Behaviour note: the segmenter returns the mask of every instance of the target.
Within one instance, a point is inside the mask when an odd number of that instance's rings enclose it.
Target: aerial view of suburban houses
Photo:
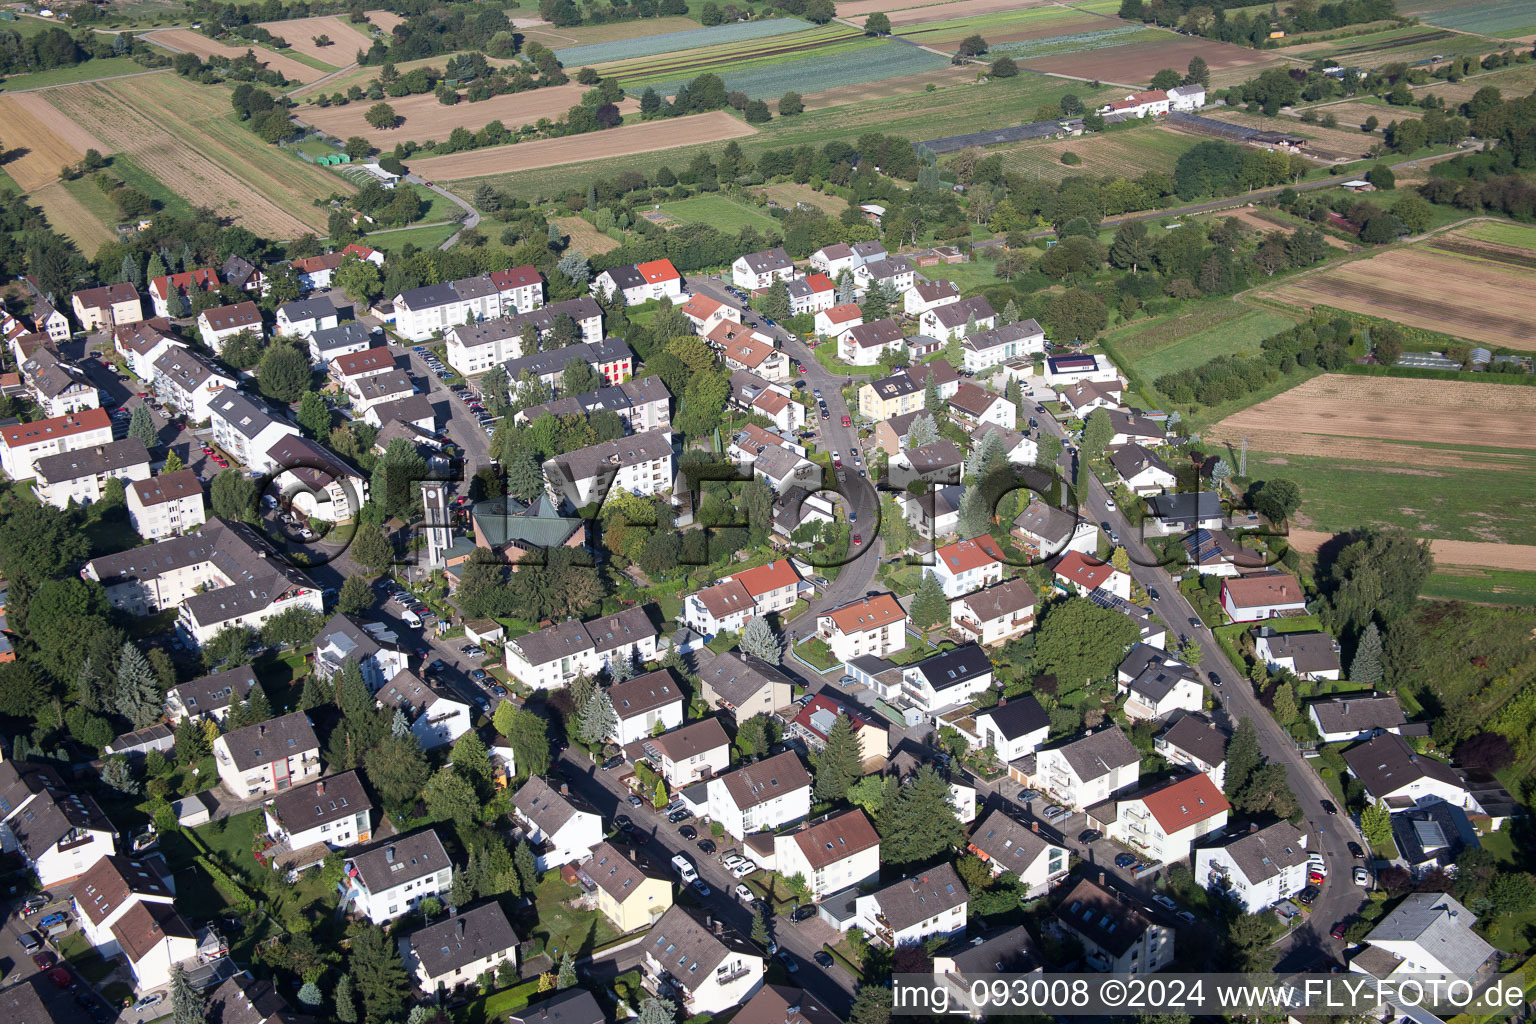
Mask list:
[[[4,5],[0,13],[0,705],[0,1024],[873,1024],[939,1014],[914,991],[980,1021],[989,982],[1225,976],[1305,978],[1266,1020],[1473,1024],[1525,1019],[1536,1002],[1536,853],[1528,807],[1536,782],[1536,11],[1506,0],[1219,1],[697,0],[342,5],[259,3]],[[1096,1008],[1116,1022],[1254,1019],[1251,1004]]]

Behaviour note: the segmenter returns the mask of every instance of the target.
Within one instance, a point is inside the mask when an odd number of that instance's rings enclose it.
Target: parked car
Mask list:
[[[756,897],[752,890],[744,884],[738,884],[733,891],[737,899],[749,906],[755,901]]]
[[[38,928],[45,930],[59,924],[67,924],[69,919],[68,915],[63,912],[56,912],[43,918],[38,924]]]
[[[668,820],[673,823],[677,824],[685,821],[691,817],[690,813],[683,809],[679,809],[668,815]]]
[[[1031,802],[1039,797],[1039,792],[1032,789],[1024,789],[1019,792],[1016,799],[1021,803],[1027,803]]]
[[[1078,839],[1079,843],[1085,845],[1098,841],[1103,838],[1103,834],[1099,830],[1093,829],[1088,829],[1079,834]]]
[[[615,755],[602,762],[601,767],[601,771],[609,771],[618,766],[624,763],[624,758],[619,755]]]
[[[736,866],[732,871],[733,876],[737,878],[743,878],[757,870],[757,864],[748,860],[746,860]]]
[[[792,974],[798,971],[798,964],[791,958],[787,952],[782,952],[777,954],[777,958],[788,973]]]
[[[47,970],[53,967],[57,962],[57,958],[54,953],[45,950],[32,955],[33,961],[40,970]]]
[[[1338,810],[1335,804],[1331,801],[1327,800],[1323,800],[1321,804],[1326,813],[1330,815],[1338,815]]]
[[[1341,921],[1333,927],[1330,934],[1333,938],[1341,940],[1345,938],[1346,930],[1346,922]]]
[[[52,899],[50,892],[44,891],[28,897],[24,902],[22,910],[24,915],[28,915],[41,911]]]
[[[691,884],[700,897],[708,898],[712,893],[712,891],[702,878],[696,878]]]
[[[1171,898],[1161,893],[1157,893],[1152,895],[1152,899],[1160,905],[1166,908],[1172,910],[1176,909],[1176,904]]]
[[[635,826],[632,820],[626,815],[621,814],[616,817],[615,822],[615,826],[619,832],[626,833],[633,830]]]
[[[1069,813],[1065,807],[1060,805],[1053,805],[1044,812],[1043,817],[1048,821],[1054,822],[1058,819],[1067,817]]]
[[[1364,857],[1364,852],[1360,845],[1353,841],[1347,842],[1347,847],[1353,858],[1359,859]]]
[[[1363,866],[1356,866],[1353,871],[1353,881],[1357,885],[1368,889],[1372,887],[1372,881],[1368,870]]]
[[[1136,863],[1136,857],[1128,853],[1122,853],[1117,855],[1114,862],[1116,867],[1121,868],[1127,868]]]
[[[738,865],[744,862],[747,859],[738,854],[732,853],[725,856],[721,859],[721,863],[724,868],[728,870],[734,869]]]
[[[489,674],[483,669],[477,668],[469,671],[469,678],[476,683],[483,683],[489,678]]]
[[[825,950],[818,950],[813,953],[813,961],[819,966],[826,968],[831,968],[834,964],[834,958]]]
[[[791,914],[791,921],[798,922],[808,920],[816,916],[817,912],[816,906],[812,904],[806,904],[795,908]]]
[[[716,849],[716,845],[712,840],[706,839],[701,839],[696,844],[697,848],[702,852],[706,854],[713,854]]]
[[[1320,889],[1314,885],[1309,885],[1299,894],[1298,899],[1303,905],[1310,905],[1320,894]]]
[[[697,831],[692,825],[683,825],[679,830],[680,836],[686,840],[691,841],[697,839]]]
[[[641,807],[643,804],[642,800],[636,795],[630,795],[628,799],[629,804],[634,807]]]
[[[18,936],[18,941],[24,950],[29,953],[34,953],[42,948],[42,940],[40,935],[36,931],[29,930],[21,932]]]

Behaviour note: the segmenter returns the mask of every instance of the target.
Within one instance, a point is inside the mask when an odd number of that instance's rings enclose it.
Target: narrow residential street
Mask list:
[[[1193,636],[1202,652],[1198,673],[1205,677],[1207,690],[1218,704],[1230,729],[1245,717],[1253,722],[1265,757],[1286,767],[1288,781],[1302,808],[1309,849],[1322,851],[1330,871],[1319,898],[1312,904],[1310,916],[1279,943],[1280,967],[1305,967],[1324,953],[1337,957],[1346,944],[1329,936],[1333,927],[1357,913],[1365,901],[1363,890],[1351,883],[1350,870],[1354,862],[1346,844],[1351,840],[1364,843],[1352,821],[1342,814],[1330,815],[1323,806],[1325,800],[1334,803],[1325,785],[1270,712],[1261,705],[1248,678],[1238,671],[1166,571],[1156,565],[1154,556],[1120,510],[1107,510],[1108,491],[1097,478],[1089,473],[1090,485],[1078,511],[1092,523],[1110,522],[1131,556],[1131,576],[1144,588],[1157,594],[1151,608],[1169,628],[1169,646],[1181,635]],[[1051,415],[1038,416],[1043,428],[1062,438],[1066,434]],[[1073,456],[1063,452],[1060,464],[1064,479],[1073,480]],[[1211,675],[1221,680],[1221,686],[1210,685]]]
[[[721,920],[745,937],[751,934],[751,910],[732,894],[739,881],[719,864],[720,857],[737,845],[728,834],[714,840],[717,852],[707,855],[679,834],[679,828],[649,806],[633,807],[627,802],[628,794],[614,774],[601,772],[575,747],[563,751],[558,761],[573,794],[581,797],[610,824],[620,814],[628,815],[635,823],[635,830],[651,837],[648,843],[638,848],[638,856],[647,859],[656,871],[667,878],[677,879],[670,859],[679,853],[689,858],[712,893],[703,899],[694,891],[678,883],[687,900],[703,905],[705,912]],[[785,915],[770,918],[770,936],[798,967],[787,982],[806,989],[843,1017],[851,1006],[856,981],[842,965],[823,969],[812,962],[812,956],[823,944],[832,929],[818,919],[793,924]],[[785,971],[776,957],[769,957],[769,975]]]

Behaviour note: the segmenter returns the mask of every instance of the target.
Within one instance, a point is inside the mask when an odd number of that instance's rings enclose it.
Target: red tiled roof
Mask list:
[[[749,594],[756,598],[762,595],[794,584],[799,581],[799,575],[787,559],[782,559],[765,565],[748,569],[736,574],[732,577],[743,585]]]
[[[805,282],[813,292],[833,291],[835,287],[832,281],[824,274],[810,274],[805,278]]]
[[[342,356],[334,361],[338,372],[343,376],[353,376],[360,373],[383,368],[393,368],[395,364],[394,355],[386,345]]]
[[[668,258],[636,264],[636,269],[645,279],[649,283],[654,283],[672,280],[680,280],[680,276]]]
[[[859,306],[850,303],[834,306],[822,312],[832,323],[845,323],[862,318],[862,312]]]
[[[684,314],[699,320],[704,320],[715,313],[715,311],[723,307],[723,303],[703,294],[694,294],[680,308]]]
[[[191,290],[195,287],[205,290],[211,290],[218,287],[219,281],[215,271],[206,267],[189,272],[184,272],[156,278],[151,282],[151,291],[162,297],[168,297],[170,287],[174,287],[179,292]]]
[[[951,574],[957,574],[995,562],[1003,562],[1003,556],[994,539],[989,535],[982,535],[975,538],[961,540],[937,549],[936,554]]]
[[[378,251],[369,247],[355,243],[346,245],[342,251],[343,254],[355,255],[360,259],[366,260]]]
[[[504,270],[492,272],[488,275],[499,290],[542,284],[542,276],[536,268],[530,265],[523,265]]]
[[[94,408],[54,418],[10,425],[0,430],[0,439],[7,448],[23,447],[54,438],[65,437],[100,429],[110,429],[110,419],[106,409]]]
[[[1139,797],[1167,835],[1171,835],[1230,809],[1230,805],[1208,776],[1202,773],[1184,777]]]
[[[813,869],[820,869],[861,852],[879,846],[879,836],[862,810],[853,809],[793,833],[794,840]]]
[[[863,598],[825,613],[842,633],[859,633],[902,621],[907,617],[895,597],[888,591],[873,596]]]
[[[1112,565],[1091,558],[1076,550],[1068,552],[1060,558],[1055,568],[1055,574],[1089,590],[1098,589],[1116,571]]]
[[[1224,581],[1225,592],[1235,607],[1244,608],[1298,603],[1304,601],[1304,594],[1295,576],[1281,573],[1269,573],[1231,579]]]

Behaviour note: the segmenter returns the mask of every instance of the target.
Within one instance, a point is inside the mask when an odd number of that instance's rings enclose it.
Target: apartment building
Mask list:
[[[551,337],[557,320],[568,316],[575,325],[577,342],[592,345],[602,341],[603,310],[592,297],[582,297],[541,306],[536,309],[504,315],[498,318],[450,327],[444,331],[446,361],[463,375],[475,375],[505,362],[536,353],[524,351],[523,335],[531,329],[542,344]]]
[[[1197,882],[1239,903],[1247,913],[1260,913],[1302,891],[1307,886],[1308,834],[1287,821],[1277,821],[1261,829],[1256,825],[1222,839],[1217,845],[1205,845],[1195,850],[1194,871]]]
[[[6,852],[18,852],[43,887],[63,884],[82,875],[103,858],[113,854],[118,836],[115,828],[90,795],[68,791],[54,768],[22,761],[8,760],[0,762],[0,839],[5,840],[0,845]]]
[[[1103,886],[1102,872],[1099,883],[1084,878],[1064,899],[1057,910],[1055,922],[1081,942],[1086,955],[1086,963],[1092,970],[1120,975],[1151,974],[1172,963],[1175,943],[1173,929],[1154,922],[1128,901],[1123,901]]]
[[[256,683],[254,671],[247,665],[215,672],[185,683],[180,683],[167,691],[165,702],[166,715],[173,724],[187,718],[196,721],[209,719],[222,723],[231,708],[243,703]]]
[[[651,927],[673,906],[673,888],[671,880],[653,871],[639,861],[632,845],[627,847],[627,854],[605,840],[593,846],[591,856],[578,867],[578,876],[595,896],[597,908],[621,934],[627,934]]]
[[[892,949],[923,945],[928,939],[953,937],[965,931],[968,914],[968,891],[951,864],[946,862],[918,874],[900,880],[873,893],[857,896],[855,920],[872,942]]]
[[[34,478],[36,461],[45,457],[105,446],[114,440],[110,417],[104,409],[92,408],[78,413],[24,423],[0,426],[0,466],[12,481]]]
[[[131,283],[119,283],[102,287],[81,290],[72,293],[71,302],[76,320],[83,331],[90,332],[138,323],[144,319],[141,297]]]
[[[156,359],[154,365],[154,388],[161,401],[172,407],[191,421],[200,423],[210,418],[213,398],[223,389],[236,387],[237,380],[207,356],[186,348],[171,347]]]
[[[536,380],[552,390],[560,384],[565,368],[572,359],[585,360],[608,385],[617,385],[629,377],[634,370],[635,356],[620,338],[610,337],[594,343],[579,343],[552,350],[547,350],[509,360],[503,365],[509,380],[518,381],[525,379]]]
[[[333,327],[316,330],[307,340],[311,359],[314,364],[328,363],[339,357],[365,351],[375,346],[375,335],[368,325],[359,321],[350,321]]]
[[[189,300],[195,293],[216,291],[220,285],[217,272],[210,268],[200,268],[154,278],[149,283],[148,288],[156,316],[167,317],[184,315],[185,304],[182,300]],[[177,301],[177,308],[172,308],[173,299]]]
[[[254,302],[248,300],[230,305],[204,310],[197,317],[199,333],[205,344],[216,353],[220,353],[228,340],[242,333],[248,332],[257,338],[264,337],[265,329],[260,311]]]
[[[23,381],[39,408],[49,417],[56,417],[100,406],[100,395],[95,385],[87,374],[74,364],[64,361],[57,351],[48,345],[40,345],[31,352],[28,358],[21,361],[19,368]]]
[[[366,843],[370,841],[372,803],[356,771],[348,771],[280,792],[266,806],[264,812],[266,833],[283,847],[278,853],[289,855],[311,850],[310,856],[298,858],[307,866],[319,862],[329,851]]]
[[[795,277],[797,269],[782,246],[738,257],[732,264],[732,276],[735,287],[752,290],[768,289],[775,281],[788,281]]]
[[[724,772],[730,766],[730,740],[717,718],[709,717],[677,727],[659,735],[646,737],[631,743],[626,749],[626,755],[633,763],[643,760],[675,790]]]
[[[626,306],[667,297],[675,302],[682,297],[682,277],[667,258],[656,260],[610,268],[599,273],[590,284],[591,294],[611,299],[618,296]]]
[[[604,837],[603,819],[578,798],[570,795],[563,783],[558,792],[543,777],[529,777],[512,798],[514,815],[523,826],[534,852],[538,870],[543,871],[583,860]]]
[[[37,459],[33,466],[35,481],[32,490],[41,502],[64,510],[72,501],[81,506],[87,506],[101,499],[107,480],[114,479],[129,483],[148,479],[150,474],[149,455],[142,441],[131,437],[88,448],[78,449]]]
[[[714,920],[708,926],[679,905],[665,911],[639,946],[646,989],[674,1000],[688,1016],[704,1013],[719,1015],[746,1002],[762,986],[766,959],[758,948]]]
[[[538,309],[544,302],[544,280],[533,266],[521,266],[506,270],[414,289],[396,295],[393,300],[396,331],[411,342],[427,341],[435,334],[470,321],[483,321]]]
[[[1035,782],[1061,804],[1076,808],[1086,808],[1107,800],[1114,794],[1135,785],[1139,779],[1140,755],[1119,727],[1109,726],[1059,746],[1040,750],[1037,755]]]
[[[974,373],[1018,359],[1029,358],[1043,354],[1045,350],[1045,334],[1038,322],[1032,319],[982,330],[964,336],[962,343],[965,370]]]
[[[146,540],[157,540],[194,530],[207,520],[201,481],[192,469],[183,469],[174,472],[131,482],[126,490],[129,517],[135,531]]]
[[[445,919],[412,932],[406,939],[405,961],[407,969],[420,989],[441,999],[445,994],[476,985],[483,974],[499,972],[506,964],[516,968],[519,938],[500,903],[493,900],[474,908],[460,911]]]
[[[620,747],[650,737],[659,726],[663,731],[681,727],[683,720],[683,691],[668,669],[662,669],[609,685],[607,691],[618,721],[617,734],[612,738]]]
[[[1029,632],[1035,623],[1036,595],[1023,579],[1013,579],[960,595],[950,603],[950,627],[983,646],[995,646]]]
[[[109,958],[121,953],[121,944],[112,929],[134,905],[140,902],[172,906],[175,896],[174,878],[165,870],[162,858],[136,859],[125,856],[111,855],[100,858],[71,885],[70,901],[83,935],[101,956]]]
[[[923,566],[924,575],[932,575],[939,580],[946,598],[953,599],[1001,582],[1005,566],[1005,557],[991,535],[984,534],[974,538],[964,539],[938,548],[934,551],[932,564]]]
[[[413,672],[406,670],[398,673],[375,693],[378,705],[387,712],[399,712],[404,715],[412,734],[425,751],[450,745],[473,728],[473,707],[456,695],[424,681]]]
[[[1112,839],[1132,848],[1150,863],[1174,864],[1188,858],[1195,843],[1209,836],[1220,834],[1228,820],[1230,804],[1207,775],[1195,772],[1122,795],[1088,810],[1087,817],[1091,827],[1098,828]]]
[[[137,321],[112,328],[114,352],[125,359],[132,374],[142,381],[152,381],[154,374],[154,363],[169,347],[185,347],[183,342],[174,336],[169,322],[160,317],[149,321]]]
[[[257,399],[233,388],[227,388],[213,395],[209,403],[209,419],[215,445],[251,471],[268,473],[278,468],[269,453],[282,438],[300,434],[296,426],[276,417]]]
[[[368,480],[329,449],[315,441],[297,434],[283,434],[266,452],[263,462],[269,464],[275,477],[268,488],[287,502],[296,514],[329,522],[339,522],[352,518],[367,500]]]
[[[683,622],[707,636],[724,631],[739,631],[753,618],[790,609],[796,601],[801,580],[799,574],[786,558],[728,576],[712,586],[688,596],[684,601]]]
[[[640,495],[658,495],[672,490],[675,474],[674,435],[668,430],[658,430],[604,442],[558,456],[544,463],[543,469],[550,498],[578,510],[594,503],[601,503],[612,488]]]
[[[265,722],[245,727],[219,736],[213,744],[217,770],[224,785],[238,799],[248,799],[257,795],[285,790],[296,783],[306,782],[320,775],[319,742],[306,713],[297,711]]]
[[[715,655],[706,648],[696,654],[703,698],[710,707],[726,711],[739,723],[758,714],[770,714],[789,705],[793,696],[793,681],[776,667],[753,657],[733,651]]]
[[[817,619],[817,634],[839,660],[845,661],[864,655],[882,656],[905,648],[905,629],[907,617],[892,593],[884,592],[871,597],[867,596],[824,613]]]
[[[708,805],[710,817],[721,823],[727,833],[740,840],[755,832],[770,831],[808,816],[811,804],[811,779],[795,751],[788,751],[719,775],[711,780],[708,787]]]
[[[819,818],[789,831],[776,834],[773,841],[775,871],[785,878],[802,877],[810,890],[812,900],[820,901],[833,893],[864,884],[878,877],[880,869],[880,838],[863,810],[856,808]]]
[[[669,429],[671,422],[670,409],[672,396],[659,376],[648,376],[643,378],[628,380],[579,395],[562,397],[542,404],[521,409],[514,414],[514,423],[523,424],[532,422],[547,413],[558,418],[570,415],[588,416],[599,411],[612,411],[623,421],[632,433],[644,433]]]
[[[1011,872],[1026,889],[1028,897],[1039,897],[1067,874],[1069,857],[1068,851],[1064,846],[1051,842],[1040,834],[1038,820],[1027,826],[1000,809],[996,809],[976,826],[970,837],[967,849],[988,865],[994,879]]]
[[[435,830],[429,828],[422,831],[394,837],[352,854],[344,864],[344,897],[375,924],[383,925],[408,912],[428,897],[445,898],[452,883],[452,865]]]
[[[654,661],[657,655],[657,631],[643,606],[635,606],[615,614],[581,622],[569,620],[508,641],[505,646],[507,671],[520,682],[536,689],[559,688],[579,674],[595,675],[607,670],[614,661],[625,659],[632,663]]]

